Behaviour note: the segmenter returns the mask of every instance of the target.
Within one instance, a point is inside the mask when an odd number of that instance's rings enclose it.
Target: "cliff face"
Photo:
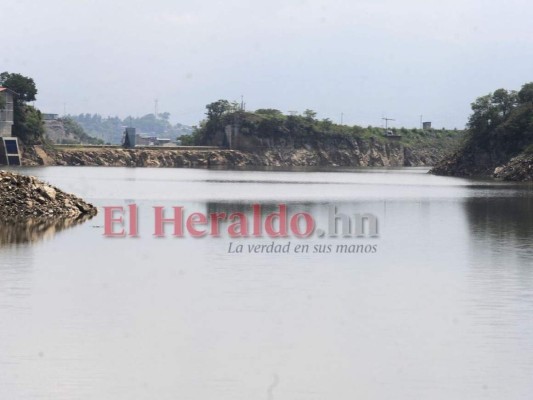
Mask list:
[[[481,148],[472,143],[468,143],[461,149],[438,162],[430,172],[437,175],[465,177],[474,176],[491,176],[496,167],[503,164],[509,157],[504,158],[487,149]]]
[[[437,175],[465,177],[477,176],[482,177],[493,177],[506,180],[523,181],[533,181],[531,171],[533,167],[533,155],[523,150],[531,142],[515,135],[502,135],[484,140],[472,136],[459,150],[438,162],[430,172]]]
[[[383,166],[387,167],[412,166],[432,166],[452,148],[455,140],[443,140],[438,143],[434,142],[430,145],[415,145],[407,146],[398,140],[390,139],[376,140],[372,138],[367,139],[347,137],[345,138],[334,138],[317,141],[287,140],[271,141],[261,149],[249,150],[259,155],[265,165],[294,166],[354,166],[364,167]]]
[[[373,166],[397,167],[402,166],[430,166],[434,164],[455,146],[456,139],[443,140],[438,143],[407,146],[398,141],[385,139],[381,141],[371,139],[347,138],[340,140],[323,140],[319,142],[295,142],[287,141],[270,143],[264,147],[245,150],[210,150],[154,149],[145,148],[133,149],[94,147],[59,149],[46,151],[38,146],[24,149],[23,160],[26,165],[118,166],[125,167],[186,167],[219,166],[356,166],[364,167]]]
[[[59,120],[44,120],[45,134],[46,138],[50,140],[54,143],[60,143],[66,139],[70,139],[69,135],[65,130],[63,122]]]

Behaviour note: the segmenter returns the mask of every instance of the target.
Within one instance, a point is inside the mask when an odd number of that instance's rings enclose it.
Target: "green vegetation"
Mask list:
[[[524,152],[528,153],[533,152],[533,82],[523,85],[520,91],[500,89],[476,99],[472,104],[472,112],[468,124],[468,133],[462,146],[455,154],[445,159],[434,168],[433,172],[437,174],[462,176],[483,175],[492,175],[496,167],[504,166],[513,158]]]
[[[6,87],[17,93],[17,100],[24,103],[34,101],[36,100],[37,91],[35,83],[32,78],[26,77],[20,74],[16,73],[4,72],[0,74],[0,86]]]
[[[79,124],[87,134],[112,144],[120,144],[124,130],[126,126],[137,128],[137,133],[164,138],[174,139],[184,134],[188,134],[192,132],[192,128],[178,123],[174,125],[169,121],[170,113],[159,113],[157,117],[153,114],[148,114],[141,117],[127,117],[123,119],[116,117],[103,117],[98,114],[81,114],[77,116],[69,116],[67,117]]]
[[[524,85],[519,92],[499,89],[492,93],[478,98],[472,105],[473,112],[469,119],[470,145],[482,149],[488,150],[492,149],[499,154],[514,154],[520,152],[533,143],[533,82]]]
[[[44,129],[44,125],[40,111],[26,103],[36,99],[37,89],[33,79],[17,73],[4,72],[0,74],[0,86],[6,87],[17,93],[14,100],[14,119],[13,134],[23,142],[27,144],[41,143],[43,141]]]
[[[189,145],[227,145],[226,137],[224,133],[227,126],[238,126],[241,134],[248,137],[258,139],[266,138],[274,140],[278,139],[289,138],[302,141],[317,141],[332,138],[354,138],[371,139],[382,142],[389,140],[384,135],[384,129],[370,126],[365,128],[358,126],[350,126],[337,124],[328,119],[316,119],[317,113],[311,110],[305,110],[302,115],[286,115],[276,109],[259,109],[254,112],[242,111],[237,103],[224,100],[219,100],[206,106],[206,118],[195,130],[192,135],[182,136],[182,144]],[[438,139],[458,136],[461,132],[456,130],[429,130],[400,128],[402,129],[392,129],[394,134],[401,135],[401,142],[407,145],[423,144]]]

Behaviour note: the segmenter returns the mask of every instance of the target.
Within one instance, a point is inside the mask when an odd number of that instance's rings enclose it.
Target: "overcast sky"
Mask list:
[[[447,0],[364,0],[272,0],[259,2],[239,0],[178,1],[174,0],[0,0],[2,21],[0,47],[0,71],[18,72],[35,78],[39,92],[36,105],[44,112],[63,113],[65,103],[67,113],[99,113],[105,115],[138,116],[153,112],[155,99],[159,99],[159,111],[170,111],[173,120],[194,126],[203,117],[206,104],[218,99],[239,100],[243,94],[248,109],[277,108],[283,111],[312,109],[318,112],[318,117],[339,121],[342,112],[346,123],[364,125],[380,125],[383,115],[396,119],[395,126],[418,127],[421,115],[438,127],[463,127],[470,112],[470,103],[477,97],[500,87],[518,89],[522,84],[533,80],[533,5],[530,0]]]

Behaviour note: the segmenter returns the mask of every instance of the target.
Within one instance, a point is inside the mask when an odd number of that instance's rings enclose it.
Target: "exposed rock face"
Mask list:
[[[462,148],[453,154],[439,161],[431,171],[431,173],[439,175],[465,177],[474,176],[491,177],[496,167],[503,165],[510,160],[511,156],[505,152],[503,148],[498,146],[494,146],[490,148],[482,147],[478,145],[474,142],[470,141]]]
[[[136,149],[128,150],[117,148],[115,149],[77,150],[57,151],[53,158],[56,165],[83,166],[107,166],[130,167],[195,167],[200,166],[223,165],[241,166],[252,165],[260,165],[260,160],[252,155],[243,153],[236,151],[222,150],[212,151],[201,151],[151,150],[144,150]]]
[[[83,216],[94,216],[97,212],[96,208],[73,195],[65,193],[59,189],[43,182],[34,177],[21,175],[4,171],[0,171],[0,217],[4,220],[9,219],[48,218],[67,218],[74,219]]]
[[[233,167],[256,166],[381,166],[389,167],[406,166],[432,166],[455,147],[456,140],[442,141],[435,147],[428,145],[406,146],[398,141],[377,141],[372,139],[346,138],[342,140],[298,143],[293,142],[274,143],[266,147],[247,150],[218,150],[148,149],[99,148],[95,147],[60,149],[46,152],[46,156],[42,154],[42,149],[25,149],[22,161],[27,165],[109,166],[132,167],[190,167],[229,166]]]
[[[496,168],[494,172],[494,177],[504,180],[509,181],[526,181],[533,182],[533,154],[529,153],[530,154],[523,154],[517,157],[513,158],[510,162],[503,166]]]
[[[66,139],[71,139],[70,135],[65,131],[64,125],[62,121],[58,120],[48,120],[44,122],[45,132],[46,137],[50,140],[55,143],[60,143]]]
[[[430,172],[437,175],[467,177],[477,176],[482,177],[493,177],[499,179],[510,181],[533,181],[533,154],[522,153],[512,158],[500,156],[497,148],[492,152],[482,149],[473,150],[471,147],[465,147],[454,154],[440,161]]]
[[[35,145],[36,146],[26,145],[19,141],[20,150],[22,158],[22,164],[25,166],[33,166],[46,165],[43,161],[38,155],[36,149],[41,146]]]
[[[364,167],[373,166],[395,167],[402,166],[430,166],[437,162],[450,148],[448,143],[444,144],[439,148],[424,146],[418,146],[408,147],[398,141],[389,141],[381,142],[373,139],[345,138],[341,140],[336,139],[302,143],[288,141],[283,143],[275,143],[267,148],[258,152],[265,165],[286,166],[360,166]]]

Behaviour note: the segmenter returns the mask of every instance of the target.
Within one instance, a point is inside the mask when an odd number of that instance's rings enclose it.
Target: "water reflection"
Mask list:
[[[112,396],[117,399],[177,397],[228,400],[268,397],[267,389],[277,375],[281,384],[274,389],[274,398],[353,398],[526,399],[533,392],[533,253],[530,246],[533,236],[532,191],[514,186],[430,176],[407,171],[373,171],[344,174],[259,173],[169,169],[43,168],[31,172],[101,206],[139,204],[139,238],[104,238],[102,229],[91,229],[88,223],[41,245],[1,246],[7,243],[42,240],[69,226],[57,222],[23,228],[0,224],[0,321],[7,321],[0,329],[0,398],[100,399]],[[310,211],[319,228],[328,228],[329,206],[337,206],[340,214],[373,213],[380,221],[379,251],[374,254],[311,253],[305,254],[229,253],[227,237],[173,238],[170,225],[165,239],[153,238],[153,206],[165,206],[167,218],[175,205],[185,207],[185,213],[243,212],[251,225],[252,204],[261,203],[263,215],[278,211],[278,203],[287,203],[288,213]],[[315,235],[304,243],[322,246],[343,241]],[[250,238],[239,241],[246,244],[268,244],[272,240]],[[103,225],[102,214],[91,225]]]
[[[86,215],[75,219],[54,219],[6,220],[0,220],[0,246],[12,245],[13,244],[32,243],[53,238],[59,232],[81,224],[92,218],[92,216]]]
[[[531,245],[533,237],[533,196],[517,196],[515,197],[477,197],[465,199],[465,209],[472,237],[475,243],[480,243],[489,248],[501,250],[512,249],[516,256],[533,257],[533,249]]]
[[[217,202],[209,202],[205,203],[207,213],[225,213],[228,215],[235,212],[239,212],[244,214],[248,217],[252,216],[254,208],[254,205],[258,205],[262,215],[264,216],[274,212],[279,212],[280,205],[286,205],[288,214],[299,212],[310,212],[324,209],[325,202],[321,203],[313,202],[288,202],[280,200],[279,202],[265,201],[249,202],[251,201],[233,202],[225,202],[221,201]]]

